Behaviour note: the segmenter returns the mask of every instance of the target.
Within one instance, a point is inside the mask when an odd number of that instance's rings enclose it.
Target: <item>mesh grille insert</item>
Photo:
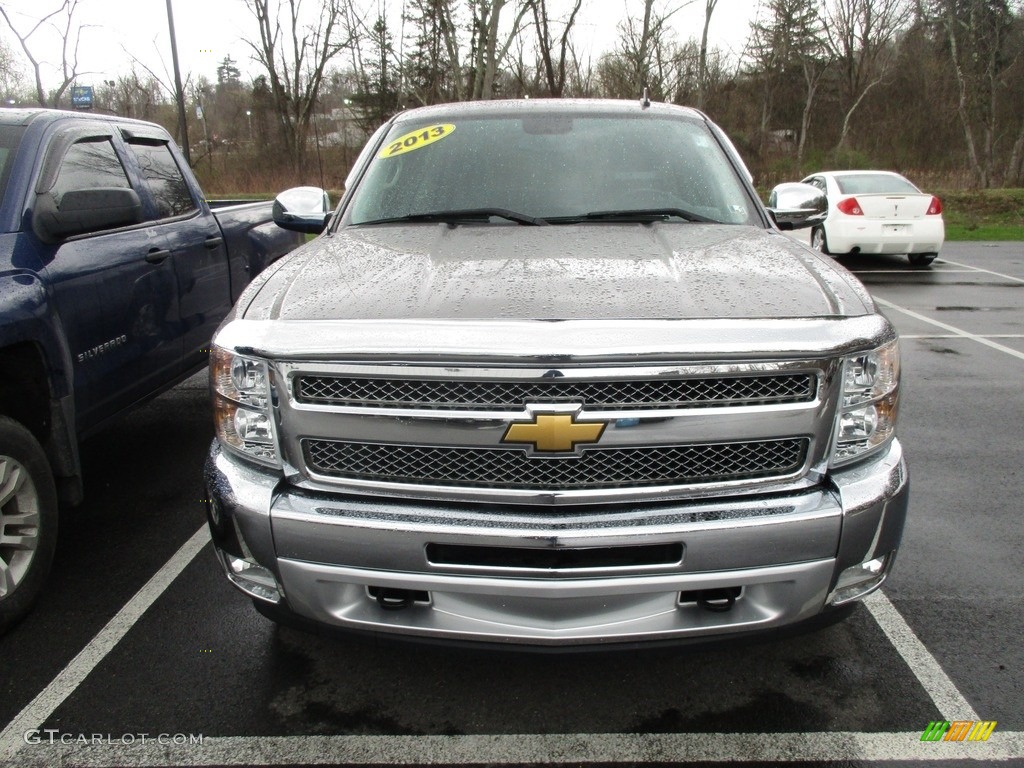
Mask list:
[[[311,439],[302,440],[306,465],[316,473],[334,477],[422,485],[445,485],[537,490],[557,490],[693,484],[783,476],[798,471],[804,464],[809,445],[806,437],[748,442],[629,448],[592,448],[570,457],[530,457],[524,450],[395,445]]]
[[[474,410],[520,410],[529,403],[571,402],[584,404],[590,411],[629,409],[661,409],[810,402],[815,398],[815,377],[810,373],[753,376],[726,376],[705,378],[591,381],[568,381],[556,379],[520,382],[453,380],[419,380],[351,377],[307,374],[296,378],[295,398],[302,403],[363,407]]]

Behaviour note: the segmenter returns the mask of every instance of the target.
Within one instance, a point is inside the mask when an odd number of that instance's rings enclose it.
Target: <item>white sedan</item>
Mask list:
[[[823,253],[837,255],[854,253],[877,254],[907,254],[912,266],[926,266],[936,258],[944,240],[944,227],[941,202],[938,197],[922,192],[908,180],[896,172],[873,171],[837,171],[817,173],[804,179],[802,183],[814,185],[825,193],[828,203],[828,215],[823,224],[813,227],[811,234],[811,246]]]

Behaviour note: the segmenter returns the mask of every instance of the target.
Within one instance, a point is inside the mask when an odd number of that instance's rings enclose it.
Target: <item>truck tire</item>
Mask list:
[[[28,612],[45,584],[54,556],[58,523],[58,506],[54,482],[48,461],[40,445],[33,435],[19,423],[5,416],[0,416],[0,634],[4,633]]]

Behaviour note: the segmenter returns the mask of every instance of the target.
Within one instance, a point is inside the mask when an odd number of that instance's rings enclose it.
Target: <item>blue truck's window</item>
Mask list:
[[[65,191],[107,187],[131,188],[130,183],[110,140],[102,140],[85,140],[72,145],[63,159],[53,190],[54,199],[58,206]]]
[[[1,202],[6,192],[7,181],[16,151],[24,131],[21,126],[0,126],[0,200]]]
[[[166,143],[134,142],[129,143],[136,155],[144,178],[156,203],[159,218],[164,218],[181,215],[195,210],[196,206],[187,184]]]

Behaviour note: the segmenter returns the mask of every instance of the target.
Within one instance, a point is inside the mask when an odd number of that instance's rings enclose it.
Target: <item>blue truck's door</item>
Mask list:
[[[226,246],[220,227],[208,207],[196,199],[184,177],[167,140],[155,135],[147,135],[133,129],[121,129],[124,139],[137,160],[141,175],[152,199],[159,228],[171,251],[178,291],[183,363],[186,367],[206,356],[199,351],[207,348],[214,332],[232,306],[229,267]]]
[[[177,283],[170,247],[157,227],[139,225],[110,231],[87,233],[52,246],[40,246],[49,284],[67,336],[73,365],[78,427],[86,432],[108,417],[160,387],[180,364],[181,348]],[[133,187],[115,149],[113,135],[102,135],[93,123],[89,134],[62,150],[55,182],[49,193],[59,199],[67,190],[100,187]]]

